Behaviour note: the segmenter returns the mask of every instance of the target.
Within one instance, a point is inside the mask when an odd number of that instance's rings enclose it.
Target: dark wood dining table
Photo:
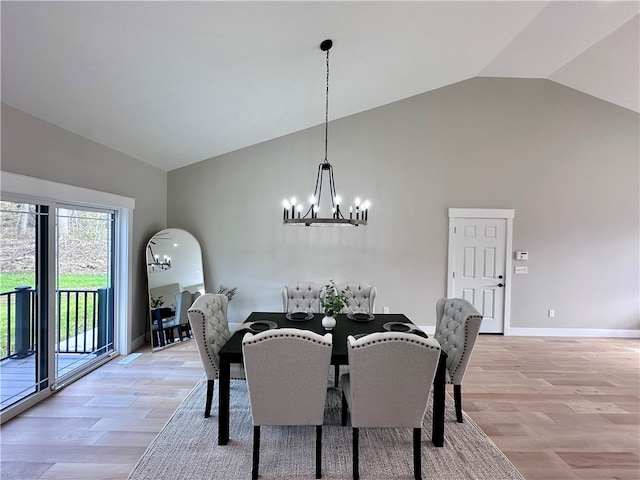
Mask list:
[[[229,439],[230,364],[242,362],[242,339],[248,330],[243,326],[249,322],[264,321],[271,321],[276,323],[279,328],[296,328],[308,330],[321,334],[327,333],[321,323],[324,314],[316,314],[310,319],[302,321],[290,320],[285,313],[261,312],[253,312],[230,338],[219,352],[219,361],[220,365],[218,409],[219,420],[218,445],[226,445]],[[347,340],[348,335],[354,335],[385,331],[383,326],[388,322],[401,322],[416,327],[404,314],[375,314],[373,320],[362,322],[350,319],[344,314],[338,314],[336,318],[337,324],[331,332],[333,336],[333,344],[331,360],[331,364],[337,366],[348,364]],[[437,448],[443,446],[444,436],[445,393],[446,373],[446,353],[442,351],[433,384],[432,441]],[[422,335],[427,336],[420,331]]]

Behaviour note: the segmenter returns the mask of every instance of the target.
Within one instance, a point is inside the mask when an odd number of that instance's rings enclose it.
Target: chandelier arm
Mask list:
[[[314,191],[314,196],[316,199],[316,203],[318,207],[316,210],[315,214],[317,217],[317,212],[320,207],[321,203],[322,190],[323,182],[323,164],[321,163],[318,168],[317,178],[316,183],[316,188]]]
[[[335,210],[335,214],[336,218],[340,218],[340,217],[344,218],[339,210],[339,208],[335,201],[337,194],[335,185],[335,181],[333,172],[333,168],[330,164],[329,168],[330,176],[329,175],[330,185],[331,201],[333,209]]]
[[[321,175],[322,167],[322,162],[318,168],[315,187],[313,195],[319,206],[322,186],[322,179]],[[306,218],[310,213],[313,218],[313,203],[312,203],[302,218]]]
[[[148,248],[148,249],[151,255],[152,263],[148,263],[149,266],[157,265],[159,262],[157,261],[152,249],[151,245],[149,243]]]

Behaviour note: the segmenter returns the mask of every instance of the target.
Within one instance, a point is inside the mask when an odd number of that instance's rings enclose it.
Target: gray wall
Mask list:
[[[281,310],[280,286],[298,280],[363,280],[378,286],[377,308],[405,312],[420,325],[434,325],[434,302],[446,293],[448,207],[515,208],[513,250],[529,250],[529,275],[513,277],[511,320],[512,328],[547,328],[636,330],[640,328],[639,295],[639,115],[546,80],[476,78],[330,123],[329,160],[334,166],[338,191],[344,197],[368,197],[372,202],[369,226],[362,228],[299,228],[282,226],[282,198],[294,195],[306,199],[312,190],[316,167],[323,159],[323,127],[310,129],[170,172],[168,176],[168,225],[189,230],[202,242],[207,290],[212,291],[221,284],[240,287],[230,306],[230,321],[241,321],[251,310]],[[547,318],[548,308],[556,309],[556,318]]]
[[[136,339],[144,335],[148,315],[145,258],[145,250],[148,239],[157,231],[165,227],[166,217],[166,173],[162,170],[96,143],[6,105],[2,103],[2,162],[0,167],[4,171],[87,188],[135,198],[136,208],[133,214],[133,318],[132,339]]]

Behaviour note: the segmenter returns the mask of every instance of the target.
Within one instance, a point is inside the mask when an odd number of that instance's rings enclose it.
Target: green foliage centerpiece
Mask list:
[[[164,303],[164,300],[162,296],[154,297],[152,294],[151,297],[151,308],[154,309],[161,307]]]
[[[345,293],[348,289],[348,288],[339,292],[333,280],[330,280],[330,282],[324,286],[320,299],[320,304],[323,309],[325,316],[322,321],[322,323],[326,330],[331,330],[336,324],[335,315],[339,313],[348,303],[348,299]]]

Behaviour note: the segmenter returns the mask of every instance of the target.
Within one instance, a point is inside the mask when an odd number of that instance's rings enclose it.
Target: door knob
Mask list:
[[[496,278],[501,279],[503,278],[503,275],[500,275]]]
[[[496,286],[498,287],[502,287],[505,285],[502,283],[500,283]]]

